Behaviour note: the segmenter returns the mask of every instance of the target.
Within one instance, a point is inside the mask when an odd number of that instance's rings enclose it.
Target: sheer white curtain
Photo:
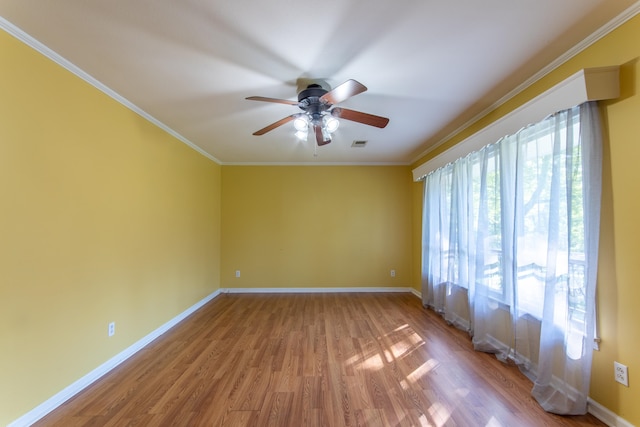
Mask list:
[[[513,359],[534,383],[532,394],[547,411],[564,414],[585,414],[589,387],[595,323],[595,288],[598,246],[601,178],[601,137],[597,104],[586,103],[578,107],[560,112],[429,174],[425,179],[423,218],[423,303],[443,314],[446,320],[471,332],[475,349],[495,353],[500,359]]]

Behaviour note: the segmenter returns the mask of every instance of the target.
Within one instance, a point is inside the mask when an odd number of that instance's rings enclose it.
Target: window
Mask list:
[[[504,358],[512,358],[534,377],[546,370],[572,379],[572,388],[588,388],[588,380],[579,375],[580,384],[568,372],[574,368],[578,374],[585,372],[577,368],[582,363],[591,363],[590,346],[594,336],[595,282],[600,200],[601,151],[596,103],[587,103],[561,112],[430,173],[425,179],[423,223],[423,298],[426,304],[443,314],[447,320],[470,331],[476,348],[497,353]],[[544,387],[558,388],[545,383]]]

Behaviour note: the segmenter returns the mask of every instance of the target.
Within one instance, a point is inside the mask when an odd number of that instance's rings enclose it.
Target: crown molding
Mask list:
[[[635,16],[640,12],[640,1],[638,1],[583,40],[529,78],[485,109],[470,119],[426,149],[413,159],[411,163],[414,164],[452,138],[488,114],[501,106],[525,90],[563,64],[595,43],[622,25]]]
[[[412,163],[404,162],[352,162],[277,162],[223,162],[222,166],[410,166]]]
[[[83,80],[124,106],[158,127],[199,153],[218,164],[222,164],[219,160],[186,138],[130,101],[105,85],[98,80],[75,65],[10,22],[0,16],[0,28],[17,39],[46,57]]]
[[[594,101],[617,98],[620,94],[619,71],[619,66],[612,66],[583,69],[482,129],[455,145],[412,170],[414,181],[419,181],[431,172],[445,165],[455,161],[471,153],[496,142],[505,136],[513,134],[524,127],[532,123],[536,123],[553,113],[571,108],[588,101]]]

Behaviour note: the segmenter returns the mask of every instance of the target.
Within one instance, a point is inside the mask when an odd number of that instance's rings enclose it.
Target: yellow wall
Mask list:
[[[419,286],[421,185],[411,184],[410,167],[346,166],[218,166],[8,35],[0,31],[0,306],[0,426],[16,419],[219,287],[318,287]],[[602,106],[606,126],[605,169],[598,304],[602,351],[595,353],[591,397],[629,421],[640,426],[640,382],[634,381],[640,368],[640,311],[634,307],[640,302],[640,262],[640,227],[634,217],[640,208],[639,117],[640,18],[635,18],[415,164],[414,168],[582,68],[622,64],[622,98]],[[631,387],[626,388],[613,382],[613,359],[629,365]],[[109,321],[117,322],[117,335],[107,339],[106,328]]]
[[[599,329],[602,338],[601,349],[594,354],[590,397],[635,425],[640,425],[640,285],[640,223],[637,216],[640,211],[640,192],[637,187],[640,180],[640,96],[637,91],[640,86],[640,16],[636,16],[628,22],[556,69],[521,94],[453,138],[437,150],[416,163],[414,167],[461,141],[478,130],[583,68],[614,65],[621,65],[621,98],[603,103],[601,108],[605,125],[605,144],[603,180],[603,192],[598,289]],[[614,382],[613,365],[614,359],[629,366],[629,388]],[[414,186],[414,216],[420,215],[419,189],[422,185],[417,182]],[[417,274],[418,267],[414,267],[414,278]]]
[[[404,166],[223,166],[222,179],[222,215],[223,221],[221,275],[222,286],[230,288],[253,287],[403,287],[412,285],[411,267],[412,209],[410,167]],[[396,277],[390,277],[390,269],[396,269]],[[235,278],[235,270],[241,270],[241,278]]]
[[[422,291],[422,218],[422,212],[424,188],[421,182],[412,184],[412,207],[413,211],[412,260],[412,281],[414,289],[421,293]]]
[[[16,419],[219,288],[220,204],[221,167],[172,137],[4,32],[0,34],[0,426]],[[107,324],[116,321],[116,335],[107,337]]]

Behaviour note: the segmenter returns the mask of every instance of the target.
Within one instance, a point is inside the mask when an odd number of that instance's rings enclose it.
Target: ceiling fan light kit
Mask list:
[[[309,122],[304,114],[299,114],[297,118],[293,122],[295,129],[301,132],[305,132],[308,130]]]
[[[262,135],[292,120],[298,138],[306,141],[310,127],[312,128],[316,138],[316,145],[321,146],[331,142],[331,134],[339,128],[339,118],[381,128],[385,128],[389,121],[388,118],[333,106],[367,90],[364,85],[354,80],[350,79],[333,89],[328,91],[318,84],[311,84],[299,93],[297,102],[288,100],[256,96],[246,97],[247,100],[288,104],[298,106],[303,112],[288,116],[253,133],[253,135]]]
[[[337,119],[331,116],[324,116],[323,119],[323,125],[326,130],[330,133],[334,133],[338,128],[340,123]]]

